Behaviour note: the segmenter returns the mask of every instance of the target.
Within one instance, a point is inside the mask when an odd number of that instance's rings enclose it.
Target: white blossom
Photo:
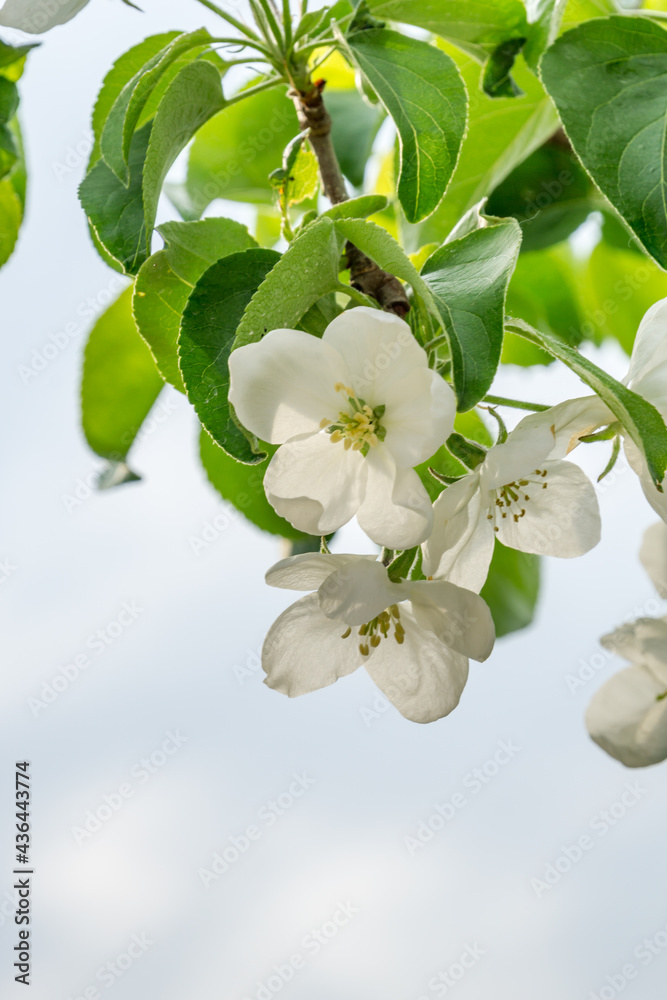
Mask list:
[[[360,306],[341,314],[327,328],[322,339],[294,330],[273,330],[258,342],[233,351],[229,362],[231,382],[229,397],[241,422],[262,440],[281,446],[270,461],[264,481],[267,497],[275,510],[298,529],[315,535],[332,533],[356,515],[360,525],[374,542],[396,549],[410,548],[427,538],[432,525],[432,505],[414,467],[429,458],[452,432],[455,412],[455,395],[442,377],[428,368],[427,355],[414,338],[407,324],[394,315]]]
[[[445,581],[391,581],[386,568],[372,556],[355,555],[303,554],[283,560],[270,568],[265,579],[271,586],[311,592],[284,611],[270,629],[261,654],[267,685],[292,697],[320,689],[355,671],[362,663],[379,688],[407,719],[425,724],[448,714],[457,706],[468,677],[468,657],[483,661],[490,654],[496,636],[488,605],[477,595]]]
[[[644,618],[624,626],[600,640],[604,647],[630,661],[632,665],[611,677],[594,695],[586,713],[586,725],[593,740],[610,755],[629,767],[645,767],[667,759],[667,618],[652,619]]]
[[[578,466],[554,456],[566,448],[571,431],[569,419],[563,419],[557,430],[548,410],[520,423],[504,443],[493,446],[477,469],[444,490],[434,505],[434,530],[423,547],[425,573],[477,591],[484,585],[493,552],[495,538],[510,547],[524,552],[570,558],[584,554],[598,543],[601,529],[598,503],[593,485]]]

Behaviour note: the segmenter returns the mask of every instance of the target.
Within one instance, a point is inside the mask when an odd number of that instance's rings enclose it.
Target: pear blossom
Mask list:
[[[40,34],[68,21],[87,5],[90,0],[6,0],[0,10],[0,25],[14,28],[32,34]]]
[[[529,553],[570,558],[584,554],[599,542],[601,530],[599,508],[593,484],[578,466],[553,456],[564,450],[572,432],[571,413],[562,415],[557,428],[550,416],[550,410],[520,423],[504,442],[491,447],[479,467],[444,490],[434,504],[434,530],[423,546],[423,569],[425,573],[479,591],[486,580],[496,538],[509,547]],[[577,414],[574,425],[582,424]]]
[[[269,332],[261,341],[237,349],[230,355],[230,400],[242,424],[264,441],[280,445],[267,468],[264,483],[267,498],[277,512],[298,529],[315,535],[332,533],[356,515],[359,524],[374,542],[395,549],[407,549],[422,542],[431,530],[433,514],[430,499],[414,468],[433,454],[454,429],[455,397],[449,385],[428,367],[427,356],[404,321],[392,314],[359,306],[341,314],[326,329],[321,339],[300,331],[281,329]]]
[[[631,624],[623,626],[601,640],[603,646],[629,660],[631,665],[610,678],[594,695],[586,713],[586,725],[592,739],[610,755],[628,767],[642,767],[655,764],[667,758],[667,617],[657,619],[643,618]]]
[[[375,683],[406,718],[424,724],[449,714],[457,706],[468,677],[468,657],[483,661],[490,654],[496,636],[489,608],[479,596],[445,581],[392,581],[385,566],[372,556],[344,554],[302,554],[279,561],[266,574],[267,583],[275,587],[311,592],[284,611],[270,629],[261,652],[266,685],[292,697],[318,690],[349,674],[363,664]]]

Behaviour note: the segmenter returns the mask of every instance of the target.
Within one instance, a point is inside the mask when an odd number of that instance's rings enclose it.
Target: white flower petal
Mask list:
[[[291,330],[273,330],[260,341],[241,347],[231,353],[229,360],[230,380],[229,399],[243,425],[262,440],[278,444],[298,435],[318,431],[323,418],[334,420],[342,409],[347,409],[347,399],[334,389],[337,383],[349,384],[350,375],[341,357],[330,345],[307,333]]]
[[[643,666],[632,666],[611,677],[594,695],[586,714],[586,725],[593,740],[610,755],[629,767],[643,767],[657,763],[667,758],[667,699],[657,700],[659,696],[665,693],[665,687]]]
[[[648,502],[655,512],[667,523],[667,476],[663,483],[663,493],[657,489],[649,472],[645,458],[639,449],[629,437],[625,435],[623,443],[625,455],[631,468],[639,478],[641,487]]]
[[[444,491],[434,505],[434,531],[423,547],[423,570],[426,575],[443,579],[478,593],[486,580],[494,548],[494,532],[492,522],[487,520],[487,510],[479,489],[474,490],[467,506],[463,505],[451,518],[444,520],[442,514],[448,510],[447,494],[456,489],[461,496],[465,495],[461,481]],[[469,481],[466,485],[468,492],[471,485]]]
[[[0,11],[0,25],[11,27],[32,34],[39,34],[70,20],[87,4],[89,0],[39,0],[6,0]]]
[[[652,305],[644,316],[639,326],[632,353],[630,365],[626,381],[633,390],[642,394],[642,382],[653,370],[667,361],[667,297]],[[661,395],[665,395],[665,386]]]
[[[643,665],[653,673],[657,680],[667,688],[667,618],[641,618],[633,622],[623,625],[600,640],[602,646],[611,652],[628,660],[637,665]]]
[[[404,605],[401,610],[401,621],[405,630],[404,642],[400,646],[391,636],[382,640],[365,664],[367,672],[385,695],[406,718],[414,722],[428,723],[448,715],[458,704],[468,677],[468,659],[443,645],[432,632],[422,629]]]
[[[661,597],[667,599],[667,525],[661,520],[649,527],[644,534],[642,545],[640,551],[640,560]]]
[[[382,404],[395,381],[404,379],[415,369],[429,367],[426,352],[420,347],[407,323],[393,314],[367,307],[357,307],[344,312],[329,324],[322,339],[342,356],[351,374],[352,386],[360,397],[373,407]]]
[[[582,470],[573,463],[562,461],[542,463],[548,474],[544,479],[522,488],[531,499],[514,505],[506,511],[506,517],[502,519],[499,509],[496,519],[499,540],[505,545],[524,552],[568,558],[582,555],[597,545],[600,539],[601,525],[598,502],[594,487]],[[526,513],[515,520],[520,510],[514,508],[523,508]]]
[[[311,692],[332,684],[339,678],[351,673],[363,662],[356,637],[352,635],[345,639],[341,639],[344,629],[340,622],[329,619],[321,611],[317,594],[311,594],[300,599],[281,614],[268,632],[262,651],[262,666],[267,676],[265,682],[268,686],[292,697]]]
[[[396,382],[385,400],[387,409],[380,421],[386,430],[385,445],[399,466],[415,466],[431,457],[452,433],[456,411],[456,400],[453,391],[440,375],[428,369],[416,369],[403,379]]]
[[[361,504],[367,475],[363,455],[351,449],[346,451],[342,442],[332,443],[330,436],[323,432],[292,440],[281,447],[274,455],[265,474],[264,485],[267,498],[276,511],[298,529],[311,534],[327,534],[339,528],[354,516]]]
[[[518,434],[513,431],[504,443],[491,447],[484,461],[477,470],[480,477],[480,487],[483,492],[496,489],[525,477],[527,473],[531,472],[544,463],[554,446],[555,438],[552,426],[546,423],[540,423],[529,434],[524,431]]]
[[[370,555],[315,553],[303,553],[279,561],[268,570],[265,578],[268,585],[278,588],[301,591],[309,591],[316,590],[328,576],[341,567],[363,561],[375,562],[376,556]]]
[[[320,586],[318,593],[321,607],[324,614],[350,625],[361,625],[370,621],[393,604],[403,600],[403,590],[401,586],[390,581],[386,569],[381,563],[368,561],[347,564],[329,575]]]
[[[412,469],[397,469],[393,459],[387,449],[380,445],[370,450],[365,460],[368,473],[364,499],[357,512],[357,519],[360,526],[375,543],[395,549],[406,549],[419,544],[429,536],[433,521],[433,511],[430,499],[416,472]]]
[[[564,458],[579,442],[580,437],[593,433],[598,427],[614,422],[616,417],[596,394],[565,401],[544,411],[529,415],[521,420],[510,436],[516,441],[529,436],[538,429],[546,425],[551,428],[554,436],[553,448],[547,457],[551,460]]]
[[[480,661],[486,660],[492,651],[495,640],[495,628],[490,611],[485,601],[475,593],[446,581],[407,581],[404,587],[409,596],[416,621],[421,627],[434,633],[442,643],[467,657]]]

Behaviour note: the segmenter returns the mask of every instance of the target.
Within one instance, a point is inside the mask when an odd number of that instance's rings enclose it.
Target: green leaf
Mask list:
[[[490,196],[485,210],[489,215],[502,217],[513,216],[522,225],[522,252],[542,249],[567,239],[586,219],[597,206],[593,199],[595,192],[588,176],[570,150],[551,141],[538,149],[514,169]]]
[[[212,38],[204,28],[193,32],[180,35],[148,60],[121,90],[106,118],[100,140],[100,151],[105,161],[121,181],[128,182],[128,159],[132,138],[139,123],[142,112],[152,92],[166,71],[178,58],[191,49],[207,45]]]
[[[586,318],[586,332],[589,338],[599,343],[604,337],[611,337],[619,342],[627,354],[631,353],[639,323],[650,306],[660,299],[667,297],[667,275],[649,258],[630,249],[609,246],[604,240],[593,249],[582,284],[585,296]]]
[[[147,346],[140,336],[133,319],[131,306],[132,288],[128,287],[97,321],[90,333],[85,351],[81,393],[83,429],[90,447],[102,457],[118,462],[124,460],[143,422],[148,414],[164,384]]]
[[[626,387],[568,345],[545,333],[539,332],[520,320],[508,317],[507,325],[512,331],[543,348],[572,369],[603,401],[615,415],[645,457],[650,475],[660,491],[667,467],[667,428],[659,412],[643,398]]]
[[[456,169],[443,200],[434,214],[414,231],[410,248],[416,248],[430,242],[442,243],[456,223],[470,208],[492,192],[515,167],[548,139],[558,127],[559,121],[553,105],[539,82],[525,66],[517,62],[513,76],[526,95],[519,100],[512,98],[491,98],[478,90],[479,66],[475,61],[446,45],[446,50],[455,58],[470,96],[468,127]]]
[[[432,468],[444,476],[455,478],[467,474],[468,469],[452,455],[451,451],[443,444],[433,456],[415,469],[422,481],[432,501],[436,500],[445,487],[444,483],[438,480],[428,471]],[[465,413],[457,413],[454,424],[455,432],[470,440],[489,448],[494,443],[488,429],[481,418],[477,410],[472,410]]]
[[[386,197],[381,195],[363,195],[335,205],[321,214],[335,221],[350,218],[365,218],[383,211],[387,206],[388,202]]]
[[[366,168],[378,130],[385,118],[384,110],[379,106],[371,107],[361,98],[356,90],[326,89],[326,106],[332,120],[332,130],[331,135],[335,152],[344,176],[357,188],[362,187]]]
[[[0,182],[0,266],[4,265],[13,252],[18,237],[23,215],[22,203],[10,179],[5,179]]]
[[[203,60],[191,63],[183,68],[169,86],[158,106],[154,121],[146,156],[143,174],[143,199],[147,230],[152,233],[160,193],[167,173],[177,156],[203,124],[221,109],[224,104],[220,74],[209,62]]]
[[[585,324],[579,299],[580,288],[584,279],[584,268],[566,243],[552,248],[520,254],[508,290],[506,308],[508,314],[519,317],[537,329],[545,330],[572,346],[577,346],[584,338]],[[551,354],[506,330],[503,345],[502,362],[522,365],[549,364],[554,360]]]
[[[179,361],[187,394],[204,426],[214,440],[239,462],[251,464],[262,460],[265,456],[258,453],[255,439],[249,439],[236,423],[228,402],[229,380],[228,360],[240,322],[248,305],[280,257],[275,251],[257,248],[235,253],[224,257],[207,269],[199,279],[184,310],[179,339]]]
[[[241,464],[228,455],[202,430],[200,440],[200,453],[203,466],[210,483],[224,499],[230,502],[250,521],[264,531],[292,540],[301,540],[313,537],[299,532],[275,512],[266,498],[263,487],[263,482],[266,466],[252,466]]]
[[[526,10],[520,0],[368,0],[368,5],[375,16],[415,25],[454,42],[467,52],[482,59],[502,42],[513,37],[525,37],[527,32]]]
[[[514,66],[516,58],[525,45],[526,38],[513,38],[500,44],[489,57],[485,65],[483,76],[483,92],[493,98],[507,97],[512,98],[523,96],[523,92],[512,77],[511,72]]]
[[[488,577],[479,595],[488,603],[494,621],[497,638],[526,627],[532,622],[539,598],[540,582],[540,557],[518,551],[504,546],[496,540]]]
[[[210,218],[203,221],[165,224],[157,228],[165,242],[164,249],[152,255],[142,266],[137,276],[133,301],[134,317],[142,337],[147,341],[159,371],[165,379],[181,391],[185,390],[178,365],[177,342],[182,313],[192,290],[209,266],[229,254],[256,246],[255,242],[244,226],[230,219]]]
[[[529,27],[527,39],[523,54],[529,66],[535,71],[542,53],[553,41],[557,35],[560,24],[564,15],[568,0],[526,0]]]
[[[403,281],[407,281],[420,296],[431,303],[431,294],[427,285],[401,247],[385,229],[368,220],[352,219],[336,219],[335,224],[336,230],[383,269]]]
[[[18,159],[18,152],[12,132],[8,124],[15,116],[19,102],[18,89],[15,84],[0,75],[0,178],[6,177]]]
[[[506,292],[519,252],[521,236],[518,224],[512,219],[476,230],[461,238],[444,245],[427,260],[422,269],[422,276],[432,293],[449,343],[452,361],[454,386],[457,394],[459,410],[468,411],[486,395],[493,381],[501,355]]]
[[[238,329],[234,348],[258,341],[270,330],[281,328],[294,329],[306,312],[323,296],[335,290],[339,284],[340,247],[336,235],[336,227],[351,224],[347,222],[334,224],[329,218],[321,217],[305,229],[276,263],[249,303]]]
[[[362,31],[347,38],[347,43],[355,61],[393,119],[399,135],[400,147],[400,173],[398,185],[398,195],[408,221],[417,222],[431,214],[440,202],[455,167],[466,125],[466,91],[455,64],[443,51],[428,43],[384,29]]]
[[[130,175],[129,186],[124,185],[102,158],[95,164],[80,186],[80,199],[99,240],[107,252],[121,264],[126,273],[135,274],[150,255],[151,240],[159,196],[165,176],[177,155],[198,128],[221,107],[223,100],[219,73],[208,61],[198,61],[185,66],[171,83],[159,104],[155,118],[135,132],[130,150],[129,169]]]
[[[294,105],[280,88],[257,93],[224,109],[199,130],[190,151],[185,194],[189,203],[190,217],[199,217],[213,200],[221,198],[246,202],[274,204],[275,190],[269,180],[269,173],[281,165],[282,151],[299,130]]]
[[[667,182],[665,178],[667,159],[664,137],[667,126],[667,91],[664,84],[667,73],[667,33],[651,20],[614,16],[587,22],[561,36],[544,55],[541,62],[542,79],[555,102],[567,133],[577,154],[595,182],[622,216],[646,249],[662,267],[667,268]]]
[[[102,159],[98,160],[84,179],[79,189],[79,198],[98,239],[109,255],[119,263],[127,274],[135,274],[150,254],[150,234],[147,230],[143,201],[143,172],[152,126],[151,121],[135,133],[130,150],[129,161],[130,182],[127,187],[120,181]]]
[[[14,81],[20,77],[23,67],[23,63],[28,53],[34,48],[39,47],[40,43],[31,43],[18,46],[13,46],[1,40],[0,41],[0,75]],[[18,68],[16,63],[21,63]]]
[[[160,52],[164,50],[180,33],[175,31],[150,36],[120,56],[113,65],[105,77],[93,110],[92,123],[94,142],[88,168],[89,170],[100,157],[100,139],[111,110],[124,87]]]

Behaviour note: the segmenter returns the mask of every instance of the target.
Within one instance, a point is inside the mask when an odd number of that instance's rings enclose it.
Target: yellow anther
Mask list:
[[[346,638],[350,636],[351,632],[351,627],[348,627],[346,631],[342,634],[341,638],[345,639]]]
[[[380,645],[381,639],[380,635],[375,634],[371,637],[370,641],[370,645],[375,648],[376,648]]]
[[[370,651],[368,645],[366,644],[360,644],[359,646],[359,650],[362,656],[368,656]]]
[[[320,429],[324,429],[324,428],[328,427],[331,422],[328,418],[327,419],[326,417],[321,420],[319,425]]]

